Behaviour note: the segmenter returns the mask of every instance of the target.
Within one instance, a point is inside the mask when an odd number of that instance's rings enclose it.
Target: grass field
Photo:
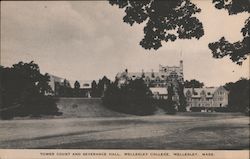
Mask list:
[[[173,116],[167,115],[159,115],[140,117],[135,116],[115,117],[64,118],[60,119],[34,119],[18,120],[0,121],[0,148],[61,148],[112,149],[186,149],[249,149],[249,118],[238,114],[210,113],[182,113]]]
[[[118,113],[107,109],[102,106],[100,99],[63,98],[62,98],[58,102],[58,108],[64,114],[59,117],[45,117],[38,119],[22,118],[11,120],[0,120],[0,148],[73,148],[96,149],[186,149],[249,149],[249,118],[240,114],[232,113],[179,113],[176,115],[165,115],[161,111],[157,111],[157,115],[140,117]]]

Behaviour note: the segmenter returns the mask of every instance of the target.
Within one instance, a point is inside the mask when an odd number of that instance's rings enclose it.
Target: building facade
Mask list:
[[[173,96],[173,100],[178,101],[179,100],[178,91],[179,84],[183,84],[184,82],[183,67],[183,61],[180,61],[180,62],[179,66],[167,66],[159,65],[159,70],[156,72],[153,71],[149,72],[144,72],[144,69],[140,72],[129,72],[127,69],[123,72],[121,72],[116,75],[116,79],[118,82],[118,86],[121,87],[121,86],[126,84],[131,80],[139,79],[143,79],[146,85],[149,87],[153,94],[153,97],[157,99],[167,99],[168,94],[167,90],[168,86],[172,86],[174,94]]]
[[[58,76],[53,75],[49,74],[50,79],[49,84],[52,90],[52,92],[47,92],[46,95],[50,95],[60,97],[75,97],[73,96],[89,98],[91,97],[92,86],[91,88],[91,81],[79,81],[80,85],[80,87],[78,90],[74,90],[74,85],[75,81],[70,81],[66,79],[58,77]]]
[[[190,111],[214,111],[215,109],[222,108],[226,108],[228,104],[228,96],[229,92],[223,87],[222,86],[218,87],[214,87],[198,88],[186,88],[184,89],[184,93],[186,98],[187,104],[187,110]]]

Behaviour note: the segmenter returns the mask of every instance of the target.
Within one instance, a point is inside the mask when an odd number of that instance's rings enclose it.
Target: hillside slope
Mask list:
[[[130,116],[125,114],[115,112],[104,107],[100,98],[59,98],[57,104],[59,111],[63,113],[62,117],[70,118],[70,117],[74,118],[72,117],[119,117]]]

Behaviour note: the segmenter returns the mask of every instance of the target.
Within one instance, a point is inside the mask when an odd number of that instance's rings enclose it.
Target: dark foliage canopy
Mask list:
[[[80,83],[77,81],[75,81],[74,86],[75,89],[80,89]]]
[[[125,85],[120,88],[121,87],[118,87],[116,82],[110,84],[107,88],[104,94],[103,101],[104,105],[108,108],[116,111],[129,114],[140,115],[146,115],[153,114],[155,110],[155,109],[152,105],[151,100],[152,94],[148,87],[147,87],[142,79],[135,79],[137,80],[130,81],[129,84]]]
[[[98,85],[95,80],[93,82],[92,80],[91,86],[92,90],[91,91],[91,97],[99,97],[103,96],[104,90],[110,85],[111,81],[112,80],[108,79],[105,75],[103,78],[98,81]]]
[[[192,80],[188,81],[190,80],[186,80],[184,83],[184,87],[187,88],[202,88],[204,85],[205,84],[197,80],[193,79]]]
[[[58,108],[56,107],[55,100],[50,97],[45,95],[45,93],[49,93],[52,91],[48,83],[50,79],[46,73],[45,75],[41,74],[38,65],[33,62],[27,63],[19,62],[18,64],[14,64],[11,68],[6,67],[0,67],[0,73],[1,91],[2,103],[0,113],[0,117],[5,119],[12,118],[16,116],[27,116],[54,115],[58,115]]]
[[[224,86],[228,91],[229,89],[229,108],[231,111],[244,112],[247,110],[245,109],[249,109],[249,99],[250,93],[249,95],[250,87],[250,80],[248,80],[243,78],[239,80],[238,81],[233,83],[233,82],[228,83]]]
[[[116,5],[120,8],[125,8],[125,12],[126,14],[123,19],[124,22],[130,24],[131,26],[135,23],[139,24],[145,22],[144,33],[144,37],[141,41],[140,44],[143,48],[148,49],[152,49],[152,48],[156,50],[162,46],[162,41],[175,41],[177,38],[182,39],[189,39],[194,38],[198,39],[204,35],[203,25],[194,15],[202,10],[199,8],[189,0],[144,0],[140,1],[128,0],[109,0],[111,5]]]
[[[179,112],[185,112],[186,111],[187,101],[186,103],[186,98],[184,94],[184,84],[180,83],[179,84],[178,92],[179,98],[179,103],[180,101],[178,109]]]
[[[193,38],[200,39],[204,34],[203,25],[194,15],[197,13],[201,12],[201,9],[199,8],[189,0],[144,0],[140,1],[126,0],[109,0],[111,5],[116,5],[120,8],[125,9],[126,14],[123,19],[124,22],[130,24],[131,26],[136,23],[140,24],[145,22],[144,33],[144,37],[141,41],[140,44],[143,48],[148,49],[152,49],[152,48],[156,50],[162,46],[162,41],[175,41],[177,38],[182,39],[189,39]],[[214,58],[222,58],[228,55],[232,61],[240,65],[245,61],[250,52],[250,39],[249,35],[250,23],[250,17],[245,22],[245,26],[241,30],[242,36],[243,34],[243,39],[232,43],[226,40],[225,37],[221,37],[217,42],[213,42],[208,44],[209,49],[211,50]],[[229,15],[235,15],[239,13],[245,12],[250,13],[250,0],[213,0],[212,2],[217,9],[224,9],[228,11]]]
[[[211,43],[208,45],[212,52],[214,58],[222,58],[226,56],[229,56],[232,61],[240,65],[241,65],[244,60],[248,57],[246,56],[250,54],[250,32],[249,34],[250,26],[250,17],[245,21],[245,25],[241,30],[241,34],[242,32],[243,39],[232,43],[226,40],[223,36],[219,41]],[[245,12],[250,13],[250,1],[248,0],[213,0],[213,4],[214,3],[216,8],[219,9],[224,9],[228,11],[229,15],[235,15],[239,13]]]

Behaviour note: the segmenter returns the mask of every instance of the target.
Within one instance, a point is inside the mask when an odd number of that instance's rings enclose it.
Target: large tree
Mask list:
[[[211,43],[207,46],[212,50],[213,57],[218,58],[222,58],[226,56],[229,56],[232,61],[240,65],[241,65],[243,61],[247,59],[247,55],[249,55],[250,53],[250,32],[249,34],[250,26],[250,17],[245,21],[245,25],[241,30],[241,34],[242,32],[243,39],[232,43],[226,40],[223,36],[219,41]],[[215,8],[220,9],[224,9],[228,11],[229,15],[235,15],[244,12],[250,13],[250,1],[248,0],[213,0],[214,5],[215,3]]]
[[[151,92],[142,79],[137,79],[131,81],[127,84],[121,87],[121,88],[117,86],[117,83],[110,83],[110,84],[107,88],[103,98],[102,99],[105,106],[113,110],[124,113],[138,115],[146,115],[153,114],[155,110],[155,107],[151,104],[152,98],[152,94]]]
[[[189,39],[194,38],[198,39],[204,35],[203,25],[194,15],[202,10],[189,0],[167,0],[163,1],[159,0],[143,0],[139,1],[129,0],[109,0],[110,4],[119,6],[119,8],[125,8],[125,12],[126,14],[123,19],[124,22],[130,24],[131,26],[136,23],[140,24],[141,23],[145,22],[146,26],[144,28],[144,37],[141,41],[140,44],[143,48],[148,49],[152,49],[152,48],[156,50],[162,46],[162,41],[175,41],[177,38],[182,39]]]
[[[229,106],[228,108],[232,111],[236,111],[243,112],[249,109],[249,95],[250,87],[250,80],[242,78],[236,82],[234,82],[226,83],[224,87],[228,90],[229,90]]]
[[[0,118],[7,119],[12,118],[16,116],[27,116],[31,115],[35,116],[46,115],[53,115],[58,114],[58,109],[56,106],[55,99],[45,95],[52,91],[48,83],[50,79],[49,78],[48,73],[44,75],[40,73],[40,70],[37,64],[33,62],[27,63],[19,62],[18,64],[14,64],[11,68],[7,67],[0,67],[0,71],[1,93],[2,103],[0,113]]]
[[[198,39],[204,35],[203,25],[194,15],[202,10],[189,0],[144,0],[140,1],[128,0],[109,0],[111,5],[117,5],[121,8],[125,9],[126,14],[123,19],[124,22],[130,24],[131,26],[135,23],[141,23],[146,22],[146,26],[144,28],[144,37],[139,44],[146,49],[150,49],[152,48],[156,50],[162,46],[162,41],[175,41],[177,38],[182,39],[189,39],[194,38]],[[250,40],[249,35],[250,21],[249,17],[245,22],[245,26],[241,30],[242,36],[243,34],[243,39],[232,43],[228,41],[223,37],[216,42],[209,43],[208,46],[212,52],[214,58],[222,58],[228,55],[232,61],[240,65],[246,59],[250,52]],[[217,9],[226,9],[230,15],[235,15],[244,12],[250,13],[250,0],[213,0],[212,2]]]

